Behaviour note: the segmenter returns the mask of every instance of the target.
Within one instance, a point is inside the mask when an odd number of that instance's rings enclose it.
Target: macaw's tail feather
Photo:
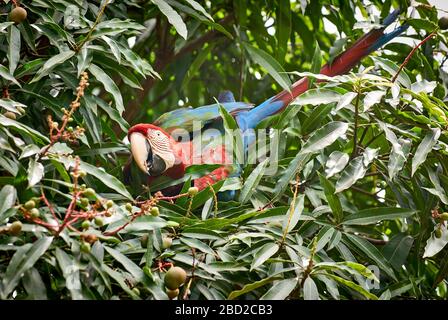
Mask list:
[[[395,21],[400,14],[400,10],[396,9],[384,19],[382,28],[372,30],[358,40],[348,49],[339,55],[330,63],[323,66],[320,73],[329,76],[335,76],[347,73],[365,57],[405,31],[409,25],[403,25],[397,28],[393,31],[389,33],[384,33],[386,27]],[[280,112],[288,106],[296,97],[308,90],[308,78],[302,78],[293,84],[290,91],[285,90],[249,111],[241,114],[238,118],[239,125],[243,129],[255,128],[262,120],[269,116]]]

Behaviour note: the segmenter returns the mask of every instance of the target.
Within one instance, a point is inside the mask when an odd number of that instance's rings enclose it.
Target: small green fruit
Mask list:
[[[102,227],[104,224],[104,220],[100,217],[95,217],[94,220],[95,224],[100,227]]]
[[[89,229],[90,225],[90,222],[88,220],[84,220],[81,225],[81,228],[85,230]]]
[[[86,207],[88,206],[90,202],[89,203],[89,199],[83,197],[83,198],[80,199],[80,202],[82,206]]]
[[[40,214],[39,210],[36,208],[34,208],[30,210],[30,214],[31,218],[35,219],[38,218],[39,218]]]
[[[448,219],[448,212],[445,212],[441,214],[440,217],[441,219],[447,221]]]
[[[163,249],[167,249],[171,247],[172,243],[172,238],[168,237],[164,237],[162,241],[163,242],[162,247],[163,245]]]
[[[154,216],[158,216],[159,214],[159,208],[157,207],[152,207],[150,211],[151,215]]]
[[[82,170],[79,171],[79,176],[81,177],[85,177],[87,175],[86,171]]]
[[[132,212],[133,207],[131,203],[126,203],[125,208],[128,212]]]
[[[80,246],[80,251],[84,253],[90,253],[91,249],[91,245],[87,242],[82,242]]]
[[[184,269],[180,267],[171,267],[167,272],[164,279],[164,283],[167,288],[171,290],[176,290],[180,286],[186,281],[187,275]]]
[[[14,120],[16,120],[16,114],[12,112],[8,111],[3,114],[3,115],[8,118]]]
[[[83,192],[84,196],[89,197],[94,197],[96,194],[95,190],[91,188],[88,188]]]
[[[444,16],[439,19],[438,24],[440,28],[440,29],[445,30],[447,30],[448,28],[448,17]]]
[[[149,239],[148,235],[143,235],[140,239],[140,241],[142,248],[147,248],[148,242],[148,237]]]
[[[177,228],[175,227],[179,227],[179,223],[178,223],[174,221],[167,221],[166,224],[167,226]]]
[[[188,190],[188,195],[191,197],[195,196],[199,191],[197,187],[190,187]]]
[[[114,203],[112,200],[108,200],[105,205],[107,206],[105,207],[109,209],[113,207]]]
[[[8,233],[11,235],[15,236],[19,235],[22,230],[22,223],[19,221],[14,221],[8,228]]]
[[[172,290],[168,289],[166,289],[166,293],[171,300],[173,300],[175,298],[179,295],[179,289]]]
[[[18,24],[23,22],[27,17],[27,12],[24,8],[20,7],[16,7],[10,12],[9,16],[9,20],[14,22]]]
[[[140,290],[137,288],[135,287],[131,290],[138,296],[140,296]]]
[[[27,210],[31,210],[31,209],[35,208],[36,204],[34,200],[31,200],[27,201],[24,205],[24,206]]]
[[[441,238],[442,236],[442,230],[440,229],[436,229],[435,232],[435,237],[437,238]]]
[[[23,107],[19,106],[18,105],[17,109],[22,115],[26,113],[26,111]]]

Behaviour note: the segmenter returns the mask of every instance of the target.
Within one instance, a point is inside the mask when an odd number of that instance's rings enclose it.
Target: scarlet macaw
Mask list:
[[[182,108],[163,114],[152,124],[138,124],[130,128],[128,132],[132,156],[139,169],[147,175],[149,185],[157,177],[162,175],[175,180],[183,177],[188,166],[200,163],[206,163],[223,164],[218,168],[204,176],[194,180],[194,185],[200,190],[229,176],[239,174],[229,170],[229,156],[225,144],[213,145],[206,145],[199,151],[199,159],[193,156],[191,141],[177,141],[174,137],[173,131],[182,128],[191,133],[194,121],[200,121],[202,130],[210,127],[220,129],[223,133],[223,124],[219,109],[220,104],[234,117],[240,129],[244,132],[250,129],[254,129],[260,122],[270,116],[281,112],[298,96],[308,90],[309,84],[307,78],[302,78],[293,84],[290,91],[285,90],[272,97],[256,107],[244,102],[236,102],[230,92],[225,92],[219,96],[218,103],[195,108]],[[408,26],[403,24],[388,34],[384,32],[387,26],[396,20],[401,10],[394,10],[383,22],[383,28],[373,29],[357,41],[348,49],[336,57],[331,64],[326,64],[319,73],[329,76],[341,75],[349,71],[365,57],[385,44],[406,30]],[[243,146],[247,149],[247,140]]]

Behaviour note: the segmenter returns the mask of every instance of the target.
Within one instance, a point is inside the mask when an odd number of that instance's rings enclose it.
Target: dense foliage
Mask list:
[[[191,0],[1,1],[0,40],[0,147],[0,299],[168,299],[168,295],[180,299],[351,299],[447,298],[448,263],[446,215],[448,208],[448,141],[445,73],[442,69],[448,49],[446,33],[438,28],[438,11],[424,0],[415,2],[384,0],[300,0],[197,1]],[[210,169],[208,165],[191,167],[182,194],[171,199],[156,191],[168,185],[163,180],[150,190],[142,185],[125,186],[121,171],[129,156],[128,146],[123,142],[130,124],[153,121],[160,115],[179,106],[199,106],[213,102],[221,90],[230,89],[239,100],[260,103],[303,75],[319,80],[280,115],[269,118],[259,127],[280,130],[278,170],[274,175],[264,175],[270,162],[247,166],[241,179],[232,177],[196,194],[190,187],[190,179]],[[393,8],[405,7],[401,20],[411,25],[406,35],[368,58],[349,75],[329,78],[316,74],[320,66],[381,21]],[[217,191],[238,190],[236,201],[218,201]],[[432,36],[412,55],[401,73],[396,73],[414,47],[433,32]],[[9,14],[18,5],[27,11]],[[234,126],[231,118],[224,119],[227,126]]]

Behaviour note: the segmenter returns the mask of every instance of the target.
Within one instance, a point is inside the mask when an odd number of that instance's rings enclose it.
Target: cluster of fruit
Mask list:
[[[179,287],[184,284],[187,278],[187,275],[184,269],[180,267],[176,267],[172,266],[166,273],[164,279],[164,283],[166,288],[166,292],[169,298],[172,299],[176,298],[179,294]]]

